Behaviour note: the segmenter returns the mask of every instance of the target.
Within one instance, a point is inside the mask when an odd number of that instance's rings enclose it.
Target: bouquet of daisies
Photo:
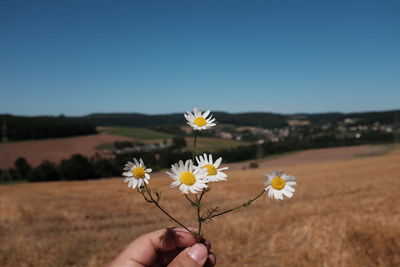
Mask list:
[[[139,160],[133,157],[133,162],[127,162],[125,165],[123,175],[130,188],[137,188],[138,192],[142,194],[144,200],[155,205],[165,214],[176,223],[190,232],[195,236],[199,242],[202,238],[202,224],[218,216],[220,216],[244,207],[248,207],[265,193],[271,198],[283,200],[283,196],[290,198],[293,196],[296,184],[295,177],[287,174],[281,171],[274,171],[269,173],[265,176],[266,180],[264,186],[259,194],[240,205],[226,210],[220,211],[218,208],[202,210],[202,201],[205,194],[209,189],[210,183],[222,181],[226,181],[228,176],[224,171],[228,170],[228,167],[221,167],[222,158],[218,158],[214,162],[212,154],[196,155],[196,150],[197,132],[206,130],[216,125],[215,117],[214,119],[209,110],[203,113],[198,109],[194,107],[194,113],[188,112],[184,115],[189,125],[194,129],[194,139],[192,159],[181,160],[171,166],[171,170],[167,173],[172,180],[171,187],[178,187],[181,192],[195,209],[198,223],[198,227],[195,231],[190,229],[170,214],[160,205],[161,193],[157,190],[151,190],[149,186],[150,176],[152,169],[147,167],[141,158]]]

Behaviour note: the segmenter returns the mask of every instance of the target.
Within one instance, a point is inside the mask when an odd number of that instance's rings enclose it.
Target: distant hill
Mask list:
[[[98,113],[77,117],[53,116],[37,116],[35,117],[0,114],[1,119],[6,118],[8,127],[8,136],[9,140],[15,140],[38,139],[84,135],[96,133],[96,126],[144,127],[180,125],[185,125],[185,121],[183,113],[153,115],[149,115],[136,113]],[[372,112],[346,113],[290,114],[278,114],[266,112],[233,113],[219,112],[213,112],[214,117],[221,123],[239,126],[256,126],[266,128],[275,128],[287,126],[289,120],[303,121],[308,121],[312,124],[335,123],[342,121],[347,118],[351,118],[359,124],[370,124],[377,122],[384,124],[390,124],[396,122],[396,113],[399,117],[400,110],[392,110],[394,111]],[[398,116],[397,122],[400,120]]]
[[[114,126],[137,127],[144,127],[166,125],[181,125],[185,124],[185,119],[182,113],[159,115],[149,115],[134,113],[100,113],[96,114],[93,114],[81,117],[82,121],[99,126]],[[237,125],[246,126],[275,127],[281,127],[287,125],[287,116],[278,114],[268,113],[242,113],[232,114],[224,112],[213,112],[214,117],[220,122]]]
[[[396,113],[400,113],[400,110],[392,110],[394,111],[371,112],[349,113],[334,113],[300,114],[291,114],[287,115],[264,112],[234,113],[218,112],[213,113],[218,122],[237,125],[238,126],[257,126],[267,128],[283,127],[287,125],[287,121],[292,119],[301,120],[307,120],[313,123],[335,123],[343,120],[347,118],[355,118],[360,123],[368,124],[376,122],[385,123],[383,124],[395,122]],[[114,126],[137,127],[144,127],[166,125],[183,125],[185,121],[182,113],[159,115],[148,115],[136,113],[98,113],[80,117],[82,121],[99,126]]]

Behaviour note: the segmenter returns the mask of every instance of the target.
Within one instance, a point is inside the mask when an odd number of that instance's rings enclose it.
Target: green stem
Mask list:
[[[197,131],[195,131],[194,143],[192,153],[192,159],[194,165],[195,163],[195,154],[196,156],[195,152],[197,140]]]
[[[200,242],[201,238],[202,222],[203,221],[201,217],[201,201],[203,197],[206,190],[207,189],[203,189],[203,190],[197,202],[197,210],[198,226],[198,233],[197,242]]]
[[[200,196],[199,201],[200,203],[207,189],[205,188],[204,188]]]
[[[196,193],[195,197],[196,199],[194,202],[190,200],[186,195],[186,197],[192,204],[196,209],[197,215],[198,225],[197,242],[200,242],[201,238],[201,228],[202,224],[201,213],[201,201],[203,196],[205,192],[205,190],[204,188],[199,198],[198,198]],[[195,132],[192,154],[192,160],[193,164],[195,164],[195,160],[196,152],[195,154],[196,148],[197,138],[198,134],[196,130]]]
[[[142,191],[142,194],[146,201],[153,203],[165,214],[176,223],[191,233],[195,236],[196,236],[194,233],[183,224],[176,219],[172,216],[165,210],[159,205],[158,201],[155,200],[151,194],[146,184],[145,182],[144,185],[144,186],[148,195],[150,198],[150,200],[149,201]]]
[[[190,199],[187,194],[184,194],[185,198],[194,206],[196,203],[196,202]]]
[[[140,192],[146,201],[151,203],[152,201],[152,200],[147,198],[143,191],[140,191]]]
[[[257,196],[240,205],[240,206],[235,207],[221,212],[213,215],[208,218],[209,219],[211,219],[215,217],[220,216],[227,213],[240,209],[240,208],[250,206],[252,203],[253,202],[262,196],[265,192],[264,188]]]

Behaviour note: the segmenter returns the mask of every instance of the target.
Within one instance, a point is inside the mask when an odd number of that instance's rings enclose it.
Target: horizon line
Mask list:
[[[83,117],[98,114],[120,114],[127,115],[134,114],[150,116],[157,116],[168,115],[183,114],[188,111],[180,112],[154,113],[154,114],[149,113],[131,112],[122,112],[115,111],[117,112],[93,112],[84,114],[76,115],[72,115],[63,113],[55,114],[36,114],[32,115],[11,113],[4,112],[0,113],[1,116],[9,115],[11,116],[34,117],[57,117],[61,116],[70,117]],[[336,111],[312,112],[303,112],[285,113],[281,113],[269,111],[248,111],[234,112],[215,110],[217,111],[210,111],[213,113],[223,113],[235,115],[237,114],[258,113],[266,113],[278,115],[287,115],[285,116],[294,115],[303,115],[326,114],[351,114],[362,113],[385,112],[391,112],[400,111],[400,108],[395,109],[374,110],[352,111],[348,112]],[[205,111],[209,109],[205,109],[201,111]]]

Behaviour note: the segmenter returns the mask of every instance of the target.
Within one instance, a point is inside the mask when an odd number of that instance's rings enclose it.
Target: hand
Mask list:
[[[215,255],[209,251],[211,246],[209,242],[197,243],[195,237],[189,232],[182,228],[167,228],[142,235],[131,243],[109,264],[109,267],[159,267],[163,266],[174,267],[211,267],[215,265],[216,261]]]

